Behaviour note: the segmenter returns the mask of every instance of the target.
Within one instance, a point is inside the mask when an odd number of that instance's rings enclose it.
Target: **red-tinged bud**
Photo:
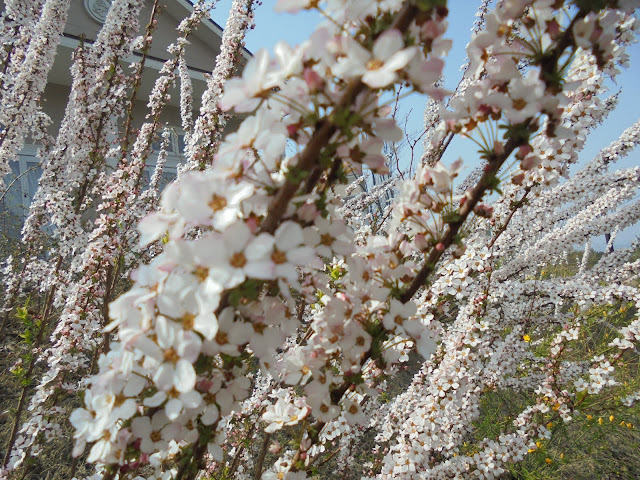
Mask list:
[[[196,388],[200,393],[208,392],[211,387],[213,386],[213,382],[211,380],[207,379],[202,379],[196,383]]]
[[[259,226],[259,222],[257,217],[253,215],[252,214],[245,222],[246,224],[249,228],[252,234],[255,234],[258,230]]]
[[[324,80],[316,71],[311,68],[305,68],[303,75],[304,75],[304,79],[308,87],[310,92],[313,93],[323,89],[324,85]]]
[[[464,196],[460,199],[459,206],[461,207],[467,202],[467,198]]]
[[[304,204],[298,208],[297,213],[298,217],[306,222],[311,222],[318,216],[319,212],[315,204],[311,202]]]
[[[499,156],[503,154],[504,152],[504,144],[500,141],[495,141],[493,146],[493,150],[494,154]]]
[[[541,159],[537,156],[530,155],[519,163],[522,170],[527,171],[537,167],[541,164]]]
[[[274,441],[269,447],[269,452],[275,455],[276,454],[278,454],[281,450],[281,445],[278,441]]]
[[[526,175],[522,172],[512,177],[511,182],[516,185],[522,185],[523,182]]]
[[[482,104],[477,107],[478,113],[478,118],[482,121],[486,121],[489,117],[492,112],[492,107],[488,105],[484,104]]]
[[[552,40],[555,40],[559,38],[562,32],[561,29],[560,24],[555,20],[557,19],[553,19],[551,20],[546,22],[547,27],[546,30]]]
[[[287,125],[287,132],[289,136],[289,137],[294,138],[297,134],[297,133],[300,128],[300,123],[297,123],[293,124]]]
[[[531,146],[528,144],[519,147],[518,151],[515,155],[516,159],[521,160],[522,160],[533,151]]]
[[[305,452],[301,452],[299,457],[301,461],[302,460],[305,460],[307,457],[307,453]]]
[[[443,252],[445,250],[445,246],[442,242],[438,242],[435,246],[436,250],[440,252]]]
[[[427,237],[423,234],[416,234],[414,237],[414,244],[417,249],[421,251],[426,251],[428,247]]]
[[[485,218],[491,218],[492,214],[493,215],[494,208],[484,204],[479,204],[474,207],[474,212],[477,216]]]

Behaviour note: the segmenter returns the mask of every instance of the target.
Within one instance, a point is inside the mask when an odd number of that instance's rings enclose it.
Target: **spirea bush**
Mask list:
[[[157,0],[146,29],[137,24],[142,0],[113,0],[105,23],[94,43],[81,44],[73,60],[71,93],[57,136],[50,136],[40,99],[65,23],[70,0],[8,1],[2,17],[0,172],[4,175],[28,136],[40,142],[42,176],[23,228],[20,254],[5,259],[2,331],[18,393],[9,412],[2,479],[37,475],[38,457],[50,458],[53,444],[62,454],[65,479],[298,479],[356,475],[365,479],[498,478],[538,455],[557,430],[602,416],[601,411],[631,412],[640,396],[636,354],[640,333],[637,242],[589,261],[590,239],[632,227],[640,221],[640,169],[616,164],[640,142],[640,123],[631,126],[593,160],[576,163],[588,135],[617,105],[617,95],[607,96],[605,82],[629,62],[626,50],[638,31],[634,0],[504,0],[481,3],[462,80],[454,92],[442,88],[441,77],[451,42],[447,37],[448,13],[445,0],[277,0],[275,9],[290,13],[316,8],[326,17],[303,44],[257,51],[238,77],[232,77],[256,4],[251,0],[234,0],[215,67],[195,117],[185,56],[190,35],[216,2],[199,2],[181,24],[148,102],[148,114],[140,128],[134,128],[133,109],[159,13]],[[401,89],[429,97],[425,112],[424,153],[415,168],[363,190],[360,175],[388,175],[390,147],[405,138],[393,115],[392,102]],[[170,138],[161,117],[174,84],[178,84],[187,151],[177,179],[160,192],[159,184]],[[480,149],[472,175],[461,179],[462,159],[446,165],[439,161],[455,136],[473,140]],[[149,186],[140,180],[154,141],[163,145]],[[560,269],[574,245],[588,245],[577,268]],[[511,395],[508,412],[489,408],[504,391]],[[226,120],[233,115],[243,119],[237,131],[222,135]],[[123,62],[135,51],[142,55],[131,67]],[[491,409],[497,428],[482,426]],[[23,334],[20,345],[8,332],[18,327]]]

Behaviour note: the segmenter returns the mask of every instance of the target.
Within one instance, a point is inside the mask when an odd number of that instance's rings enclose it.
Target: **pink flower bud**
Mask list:
[[[299,207],[297,211],[297,214],[300,219],[306,222],[313,222],[319,213],[319,212],[314,202],[308,202]]]
[[[259,227],[258,220],[256,217],[252,216],[247,219],[245,223],[249,228],[251,232],[252,233],[256,233]]]
[[[320,75],[316,71],[311,68],[305,68],[304,73],[304,79],[310,91],[311,92],[315,92],[323,89],[324,85],[324,81]]]
[[[596,24],[591,34],[589,39],[592,43],[596,43],[598,39],[599,39],[603,32],[603,29],[597,24]]]
[[[435,247],[437,251],[442,252],[445,250],[445,246],[442,242],[438,242]]]
[[[423,234],[416,234],[414,238],[414,243],[416,248],[421,251],[425,251],[428,247],[428,243],[425,235]]]
[[[281,447],[280,443],[276,440],[269,446],[269,452],[275,455],[276,454],[277,454],[281,451]]]
[[[532,147],[528,144],[519,147],[518,151],[515,155],[516,159],[521,160],[523,159],[532,152]]]
[[[532,169],[540,165],[541,161],[539,157],[531,155],[521,161],[520,165],[521,169],[527,171]]]
[[[557,19],[553,19],[551,20],[546,22],[546,30],[552,40],[556,40],[560,36],[561,32],[561,29],[559,23],[555,20]]]
[[[213,382],[211,380],[207,379],[203,379],[198,382],[197,381],[196,388],[197,390],[202,393],[207,392],[213,386]]]
[[[474,208],[474,212],[477,216],[485,218],[491,218],[492,214],[493,215],[494,208],[484,204],[479,204]]]
[[[293,124],[287,125],[287,132],[289,136],[290,137],[294,138],[296,135],[300,127],[300,124],[296,123],[297,124]]]

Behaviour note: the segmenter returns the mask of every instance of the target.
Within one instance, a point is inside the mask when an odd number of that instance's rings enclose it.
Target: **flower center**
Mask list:
[[[178,361],[180,357],[176,351],[173,347],[164,350],[164,359],[167,361],[174,363]]]
[[[283,252],[277,249],[275,249],[271,256],[272,261],[277,264],[281,264],[286,263],[287,259],[286,254]]]
[[[366,66],[367,70],[377,70],[381,69],[384,65],[384,62],[378,59],[372,59],[367,62]]]
[[[216,342],[221,345],[223,345],[228,343],[228,338],[226,333],[222,331],[219,330],[216,335],[215,338]]]
[[[201,282],[205,281],[208,276],[209,272],[210,271],[206,268],[201,266],[197,266],[193,273]]]
[[[514,99],[512,102],[513,107],[514,109],[519,111],[525,108],[527,104],[527,102],[523,99]]]
[[[190,330],[193,329],[194,325],[195,315],[194,315],[189,312],[188,312],[183,315],[183,316],[181,320],[182,325],[186,330]]]
[[[150,435],[150,439],[154,442],[158,442],[162,440],[162,438],[161,433],[157,431],[153,431]]]
[[[121,405],[125,402],[127,398],[126,396],[122,394],[117,394],[114,400],[114,406],[117,407]]]
[[[232,256],[230,260],[230,265],[234,267],[235,268],[241,268],[245,266],[247,262],[246,258],[243,252],[237,252],[232,255]]]
[[[326,233],[321,235],[321,244],[327,246],[331,246],[333,242],[333,238],[330,234]]]
[[[227,206],[227,201],[225,197],[214,194],[211,200],[208,204],[209,207],[215,212],[217,212],[223,209]]]

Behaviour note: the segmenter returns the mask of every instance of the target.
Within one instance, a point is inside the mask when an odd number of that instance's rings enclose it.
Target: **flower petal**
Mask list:
[[[180,399],[186,408],[196,408],[202,402],[202,398],[200,394],[194,390],[189,391],[180,395]]]
[[[196,380],[196,373],[191,363],[187,360],[181,359],[176,363],[174,379],[175,388],[180,392],[188,392],[194,388]]]
[[[397,30],[388,30],[380,35],[376,41],[373,48],[373,54],[375,58],[385,61],[404,46],[402,34]]]
[[[183,406],[181,401],[175,398],[169,400],[165,406],[165,412],[168,419],[172,421],[176,419],[180,415]]]
[[[218,330],[218,322],[216,316],[212,313],[207,314],[201,314],[196,317],[194,321],[194,329],[198,332],[202,334],[207,340],[212,340],[215,336]]]

